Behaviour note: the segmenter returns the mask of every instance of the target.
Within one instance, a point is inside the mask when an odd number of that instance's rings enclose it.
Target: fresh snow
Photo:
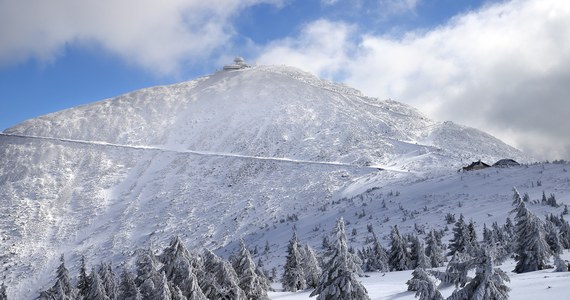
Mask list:
[[[0,205],[1,263],[0,280],[8,286],[9,296],[14,299],[33,299],[40,288],[49,287],[60,255],[64,254],[73,277],[77,273],[80,255],[86,255],[89,266],[102,260],[127,261],[139,247],[163,248],[174,234],[180,236],[189,248],[206,247],[227,258],[236,249],[238,240],[243,237],[250,248],[270,245],[270,251],[253,257],[263,260],[267,268],[277,267],[280,273],[292,227],[296,226],[301,243],[309,243],[319,252],[323,235],[329,234],[337,218],[343,216],[346,221],[349,244],[361,248],[367,236],[366,225],[371,224],[386,247],[390,227],[397,223],[402,233],[410,232],[415,224],[443,229],[445,213],[465,214],[466,221],[473,219],[481,231],[483,223],[503,222],[509,213],[513,186],[539,200],[543,192],[556,194],[558,202],[570,204],[570,181],[566,165],[545,164],[457,173],[460,167],[479,159],[491,163],[502,158],[512,158],[522,162],[531,160],[525,154],[478,130],[447,122],[440,123],[429,119],[410,106],[390,100],[382,101],[364,96],[355,89],[320,79],[290,67],[260,66],[247,69],[218,73],[189,82],[140,90],[118,97],[28,120],[0,134]],[[388,297],[414,295],[401,290],[409,274],[398,272],[362,278],[366,287]],[[528,205],[539,217],[548,212],[560,214],[561,209],[538,205]],[[273,298],[299,297],[304,294],[272,293]],[[385,286],[373,280],[381,276],[394,282]],[[561,275],[552,273],[551,278],[553,289]],[[529,287],[515,279],[510,286]],[[359,232],[357,236],[349,235],[353,228]]]
[[[509,295],[510,299],[522,300],[529,299],[567,299],[570,285],[570,272],[552,272],[552,269],[535,272],[519,274],[508,272],[514,268],[515,263],[511,260],[506,262],[500,267],[507,273],[510,278],[511,282],[506,284],[511,288]],[[392,299],[411,300],[415,299],[415,292],[408,291],[406,283],[412,276],[412,270],[404,271],[382,273],[366,273],[367,277],[358,278],[366,288],[372,300],[388,300]],[[316,299],[309,297],[311,290],[294,293],[288,292],[269,292],[270,299],[288,300]],[[453,285],[440,289],[444,297],[450,296],[454,289]],[[564,259],[570,260],[570,253],[565,252]],[[275,286],[278,290],[280,286]]]

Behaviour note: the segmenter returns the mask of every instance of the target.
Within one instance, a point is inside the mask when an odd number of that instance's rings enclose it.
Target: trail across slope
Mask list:
[[[121,148],[140,150],[147,150],[168,152],[183,153],[206,156],[235,158],[281,162],[299,164],[307,164],[331,166],[346,167],[362,169],[367,169],[374,171],[383,170],[383,167],[375,166],[363,166],[354,164],[350,164],[338,162],[333,162],[311,161],[286,158],[272,157],[253,156],[230,153],[226,153],[205,151],[178,149],[169,149],[164,147],[137,145],[127,145],[111,143],[99,141],[92,141],[69,139],[37,136],[33,136],[14,134],[0,133],[0,136],[4,136],[28,139],[35,139],[68,143],[72,143]]]

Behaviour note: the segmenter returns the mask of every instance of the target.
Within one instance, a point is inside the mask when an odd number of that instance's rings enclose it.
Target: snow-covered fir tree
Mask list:
[[[345,232],[344,220],[341,216],[337,222],[334,234],[334,242],[332,246],[332,254],[329,260],[326,264],[316,289],[310,295],[311,297],[318,295],[317,300],[343,300],[362,299],[360,300],[370,299],[366,290],[362,284],[356,279],[356,275],[363,273],[359,266],[360,260],[354,255],[349,252]]]
[[[315,252],[309,244],[305,244],[303,254],[302,252],[303,257],[302,259],[303,271],[305,275],[307,286],[310,288],[314,288],[318,285],[319,279],[322,273],[322,269],[320,266],[319,261]]]
[[[410,253],[410,267],[417,268],[430,268],[431,264],[429,258],[426,256],[424,246],[420,240],[417,235],[414,234],[411,238]]]
[[[444,272],[436,270],[430,270],[429,273],[446,284],[452,284],[457,287],[461,287],[463,286],[472,279],[468,275],[469,270],[473,269],[476,265],[474,260],[469,254],[460,252],[456,252],[453,256],[448,264],[446,269]]]
[[[389,271],[390,267],[388,263],[388,256],[385,249],[382,246],[377,236],[373,230],[371,230],[372,236],[373,238],[371,247],[363,249],[362,254],[364,262],[363,266],[365,271],[370,272],[378,271],[385,272]]]
[[[442,300],[444,299],[437,287],[434,281],[428,273],[424,269],[420,267],[415,269],[412,273],[413,277],[406,282],[409,291],[416,291],[416,297],[419,297],[420,300]]]
[[[154,291],[153,295],[151,299],[170,300],[172,300],[172,297],[166,276],[164,271],[162,271],[159,276],[159,280]]]
[[[453,255],[457,252],[465,252],[467,243],[469,239],[467,225],[464,220],[463,214],[460,214],[460,218],[456,221],[452,230],[453,236],[448,245],[449,251],[446,255]]]
[[[168,287],[170,291],[171,296],[171,300],[188,300],[183,294],[179,287],[173,284],[169,280],[168,285]]]
[[[168,280],[173,282],[175,285],[182,286],[182,284],[192,271],[189,259],[190,255],[189,251],[184,247],[183,243],[179,237],[176,236],[171,239],[169,246],[164,249],[162,253],[158,256],[158,260],[163,264],[161,270],[164,271]]]
[[[144,250],[139,250],[137,254],[136,261],[136,275],[135,282],[141,294],[143,299],[149,299],[154,296],[154,292],[160,280],[159,276],[160,274],[157,270],[158,262],[150,249]]]
[[[3,282],[0,286],[0,300],[5,300],[9,299],[7,297],[7,289],[4,283]]]
[[[566,272],[570,269],[568,269],[568,264],[561,258],[559,254],[555,254],[554,257],[555,272]]]
[[[239,280],[235,271],[229,262],[223,260],[211,251],[207,249],[204,252],[204,269],[206,271],[200,285],[205,295],[208,299],[225,299],[246,300],[247,298],[245,293],[239,286]]]
[[[200,287],[198,279],[194,273],[190,273],[188,283],[186,286],[186,292],[185,296],[187,300],[205,300],[207,299],[202,290]]]
[[[184,246],[181,240],[178,236],[172,238],[168,247],[164,249],[163,253],[159,256],[159,260],[163,265],[161,269],[165,274],[169,282],[182,291],[182,293],[186,298],[205,299],[205,297],[202,292],[198,287],[198,284],[196,274],[199,270],[192,267],[197,265],[197,259]]]
[[[60,264],[57,269],[56,274],[56,281],[53,287],[47,290],[40,293],[39,299],[47,299],[68,300],[75,299],[77,294],[76,289],[71,285],[69,273],[68,269],[65,266],[65,262],[64,255],[61,255],[60,260]]]
[[[561,243],[563,248],[566,249],[570,249],[570,226],[569,222],[565,220],[563,216],[561,216],[560,219],[561,223],[559,227],[559,234]]]
[[[284,266],[284,270],[282,278],[282,286],[285,291],[295,292],[301,290],[307,289],[306,277],[304,272],[303,263],[303,258],[300,250],[298,241],[295,230],[293,234],[288,246],[287,251],[286,261]]]
[[[90,279],[89,288],[86,299],[91,300],[109,300],[109,297],[106,295],[104,287],[99,275],[94,268],[93,268],[90,275]]]
[[[505,235],[508,234],[500,227],[499,226],[497,222],[493,222],[493,223],[490,230],[492,238],[493,237],[494,237],[496,242],[501,244],[505,242],[507,240]]]
[[[425,253],[429,260],[430,266],[434,268],[443,266],[445,260],[444,255],[444,251],[443,246],[438,243],[438,241],[435,230],[431,230],[426,237],[425,241],[426,245],[425,249]]]
[[[499,264],[507,258],[509,254],[505,249],[501,242],[498,242],[499,238],[495,231],[490,229],[484,223],[483,234],[483,238],[482,247],[486,249],[493,260],[494,264]],[[495,221],[493,227],[497,226]]]
[[[86,261],[86,260],[85,256],[82,256],[81,259],[79,273],[76,287],[77,287],[79,298],[83,299],[87,296],[89,288],[89,285],[90,279],[87,272]]]
[[[117,295],[116,276],[112,269],[112,262],[102,263],[100,264],[98,272],[107,296],[111,300],[117,299]]]
[[[233,267],[239,279],[239,286],[245,293],[248,299],[257,299],[261,300],[268,299],[267,291],[269,288],[268,284],[265,278],[257,272],[257,267],[251,256],[251,255],[244,242],[241,238],[239,252],[235,257],[233,263]]]
[[[547,220],[545,220],[544,225],[545,235],[546,241],[549,246],[550,251],[553,255],[562,254],[563,250],[559,235],[559,231],[557,227],[551,221]]]
[[[410,264],[407,249],[406,242],[400,234],[396,224],[392,228],[390,236],[390,244],[389,255],[388,257],[389,261],[390,269],[394,271],[400,271],[409,269]]]
[[[485,245],[489,245],[493,243],[491,242],[494,242],[493,232],[487,226],[485,222],[483,225],[483,244]]]
[[[123,269],[123,270],[120,276],[120,281],[118,289],[118,295],[117,299],[126,300],[142,300],[142,296],[136,284],[132,275],[127,269]]]
[[[510,288],[504,283],[510,281],[506,273],[499,268],[495,268],[493,264],[493,260],[485,249],[480,251],[472,264],[476,264],[476,275],[472,280],[461,289],[454,291],[451,296],[446,299],[451,300],[461,300],[465,299],[476,300],[485,300],[489,299],[500,300],[504,300],[508,299],[508,295]]]
[[[503,226],[503,231],[508,235],[514,238],[515,236],[515,226],[510,217],[507,217],[504,225]]]
[[[466,233],[465,246],[465,250],[473,256],[477,253],[480,247],[478,241],[477,232],[476,234],[475,224],[473,220],[470,220],[470,221],[466,228],[467,229]]]
[[[518,206],[513,210],[516,214],[515,219],[516,249],[515,247],[515,259],[517,262],[514,272],[519,273],[530,272],[546,268],[548,260],[550,256],[550,248],[545,239],[545,234],[543,225],[539,218],[534,215],[526,206],[525,202],[521,200],[517,190],[515,188],[514,192],[515,194],[513,203]]]

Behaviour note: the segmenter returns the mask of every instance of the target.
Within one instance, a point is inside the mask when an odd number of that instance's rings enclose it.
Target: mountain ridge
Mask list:
[[[284,157],[284,153],[295,159],[316,160],[323,148],[319,141],[327,139],[326,135],[335,135],[336,145],[324,145],[337,148],[339,153],[358,152],[352,145],[387,152],[383,148],[408,142],[428,146],[441,147],[451,139],[439,142],[440,132],[448,128],[459,132],[467,128],[432,121],[413,108],[394,101],[381,101],[363,96],[356,90],[325,81],[319,81],[316,77],[291,67],[256,67],[248,70],[223,71],[195,80],[168,86],[153,87],[133,92],[114,98],[32,119],[5,130],[5,133],[114,143],[153,146],[163,145],[171,149],[189,149],[199,151],[224,152],[254,156]],[[386,164],[391,157],[382,160],[361,152],[343,157],[329,153],[324,154],[329,160],[349,163],[359,160],[370,160],[374,164]],[[514,157],[523,154],[508,146],[500,145],[496,152],[512,151]],[[430,140],[428,128],[432,128],[436,135]],[[389,139],[385,142],[371,144],[367,141]],[[292,143],[303,144],[303,148],[290,147]],[[298,89],[298,83],[305,84],[308,88]],[[488,142],[492,140],[489,135],[482,139]],[[235,146],[228,149],[229,139]],[[343,130],[338,126],[349,126],[348,130]],[[502,144],[495,139],[492,146]],[[236,134],[223,138],[228,132]],[[350,134],[337,135],[350,130]],[[420,144],[425,140],[432,144]],[[463,146],[462,151],[472,148]],[[334,98],[329,92],[339,96]],[[397,141],[391,146],[391,140]]]

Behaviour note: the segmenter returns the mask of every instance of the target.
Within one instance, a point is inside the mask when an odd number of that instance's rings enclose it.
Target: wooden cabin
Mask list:
[[[520,164],[514,160],[512,159],[502,159],[493,164],[493,167],[498,167],[502,168],[509,167],[520,166]]]
[[[492,167],[491,166],[485,163],[480,160],[476,161],[478,162],[473,162],[469,165],[465,167],[462,168],[463,171],[468,171],[484,169],[490,167]]]

